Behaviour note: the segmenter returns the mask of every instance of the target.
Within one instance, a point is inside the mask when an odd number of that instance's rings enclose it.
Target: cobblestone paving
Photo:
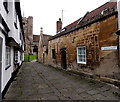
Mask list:
[[[62,70],[54,68],[49,66],[45,66],[39,63],[35,62],[24,62],[22,66],[17,75],[17,76],[13,82],[10,86],[5,96],[5,99],[3,100],[68,100],[71,102],[73,101],[71,100],[120,100],[120,99],[115,93],[119,92],[117,91],[119,90],[109,85],[95,81],[86,79],[81,76],[74,75]]]

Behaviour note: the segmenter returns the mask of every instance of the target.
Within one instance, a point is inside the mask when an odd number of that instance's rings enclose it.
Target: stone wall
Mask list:
[[[29,16],[28,18],[24,17],[23,18],[23,26],[25,37],[25,54],[32,53],[32,49],[33,37],[33,17]]]
[[[56,67],[62,68],[62,56],[61,52],[63,48],[66,52],[66,56],[67,70],[71,70],[82,71],[96,75],[106,76],[111,77],[115,77],[115,74],[118,73],[118,51],[116,50],[101,51],[101,47],[114,46],[118,46],[118,37],[115,33],[117,30],[117,16],[115,15],[95,23],[94,23],[70,33],[54,39],[49,41],[48,46],[48,64],[53,66]],[[78,64],[77,61],[77,46],[83,46],[81,45],[86,46],[86,48],[87,64]],[[52,49],[55,49],[56,54],[56,58],[52,58]]]

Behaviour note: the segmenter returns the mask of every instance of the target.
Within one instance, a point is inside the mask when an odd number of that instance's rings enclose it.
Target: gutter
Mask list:
[[[77,30],[78,30],[87,26],[96,22],[106,19],[108,17],[110,17],[116,14],[117,16],[118,12],[117,11],[113,11],[115,12],[109,14],[105,16],[101,16],[101,17],[92,21],[82,25],[78,25],[74,28],[67,30],[58,34],[57,34],[54,36],[48,39],[48,41],[50,41],[54,39],[62,36],[65,35],[69,34],[69,33],[74,31]]]

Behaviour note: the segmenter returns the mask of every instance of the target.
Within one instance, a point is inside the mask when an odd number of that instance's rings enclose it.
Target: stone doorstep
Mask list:
[[[96,80],[99,81],[105,82],[113,85],[120,89],[120,81],[118,80],[106,77],[99,76],[95,76],[94,74],[83,72],[81,72],[69,69],[69,70],[66,71],[79,75],[81,75],[87,78],[91,78]]]

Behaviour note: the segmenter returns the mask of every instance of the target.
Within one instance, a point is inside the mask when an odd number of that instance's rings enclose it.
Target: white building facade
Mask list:
[[[17,0],[17,2],[14,0],[0,0],[0,92],[2,93],[6,86],[12,76],[12,75],[22,63],[24,60],[24,52],[23,54],[24,48],[24,35],[22,21],[21,11],[20,6],[20,2]]]

